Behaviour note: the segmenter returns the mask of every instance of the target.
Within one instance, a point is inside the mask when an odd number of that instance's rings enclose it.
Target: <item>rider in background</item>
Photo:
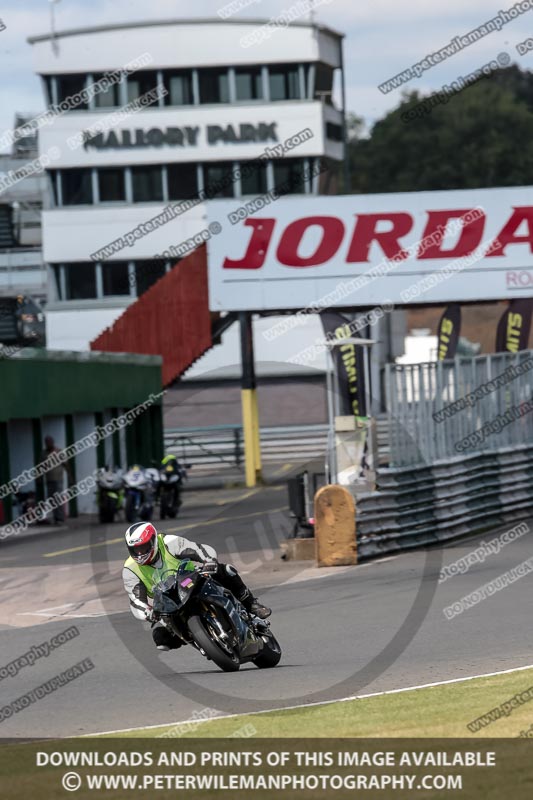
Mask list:
[[[171,454],[167,454],[161,461],[161,469],[165,469],[170,466],[174,472],[179,473],[182,478],[186,478],[186,472],[185,468],[181,466],[176,456]]]

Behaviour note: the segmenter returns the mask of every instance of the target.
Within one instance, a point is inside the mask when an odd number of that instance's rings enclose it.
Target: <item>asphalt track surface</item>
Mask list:
[[[223,714],[282,707],[404,687],[530,665],[533,661],[530,629],[533,609],[530,574],[451,620],[445,619],[443,608],[533,556],[531,532],[459,575],[438,584],[440,566],[451,563],[495,536],[495,532],[439,548],[413,552],[348,568],[318,570],[308,562],[284,563],[279,559],[279,542],[290,528],[284,485],[274,485],[258,490],[206,491],[187,494],[181,517],[162,530],[179,527],[182,534],[217,547],[220,557],[237,563],[249,583],[273,609],[272,626],[284,649],[279,667],[262,671],[248,664],[237,673],[224,674],[190,647],[162,655],[154,648],[148,626],[132,618],[119,576],[123,559],[122,524],[105,527],[83,524],[67,529],[22,535],[0,544],[0,668],[74,624],[80,635],[0,683],[0,707],[5,706],[83,659],[90,658],[95,668],[0,723],[2,737],[69,736],[186,720],[207,707]]]

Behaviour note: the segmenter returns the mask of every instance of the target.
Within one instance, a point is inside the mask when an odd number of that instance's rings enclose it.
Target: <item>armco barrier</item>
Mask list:
[[[380,469],[377,479],[378,491],[358,496],[356,502],[357,534],[357,546],[360,559],[446,541],[467,534],[479,533],[533,516],[533,445],[524,445],[436,462],[431,465]]]

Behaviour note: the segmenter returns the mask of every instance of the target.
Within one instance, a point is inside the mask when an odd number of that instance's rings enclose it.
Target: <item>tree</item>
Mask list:
[[[399,106],[374,125],[369,138],[359,138],[360,126],[352,126],[355,132],[348,145],[352,191],[361,193],[476,188],[533,184],[533,73],[513,66],[482,79],[451,96],[444,105],[435,94],[430,96],[433,106],[428,113],[422,113],[420,104],[429,99],[415,91],[404,94]]]

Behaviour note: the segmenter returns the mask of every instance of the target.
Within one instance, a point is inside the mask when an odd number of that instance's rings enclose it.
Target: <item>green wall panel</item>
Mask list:
[[[161,357],[124,354],[70,353],[24,349],[17,357],[0,360],[0,421],[18,418],[36,418],[47,416],[99,411],[114,407],[131,408],[147,400],[151,393],[158,394],[161,390]]]
[[[6,422],[0,422],[0,485],[7,483],[10,478],[10,465],[9,446],[7,426]],[[2,499],[4,521],[8,522],[12,521],[12,499],[9,495]]]

